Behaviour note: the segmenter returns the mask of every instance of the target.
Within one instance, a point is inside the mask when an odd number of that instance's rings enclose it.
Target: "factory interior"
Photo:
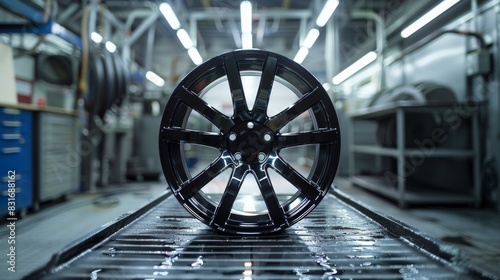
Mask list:
[[[0,264],[0,279],[303,279],[500,279],[500,0],[310,0],[0,0],[0,161]]]

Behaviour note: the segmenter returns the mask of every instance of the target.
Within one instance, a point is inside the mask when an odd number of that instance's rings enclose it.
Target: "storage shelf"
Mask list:
[[[444,110],[460,108],[464,107],[469,108],[477,108],[484,105],[484,102],[476,102],[470,101],[466,104],[454,102],[432,101],[421,102],[410,100],[403,100],[374,106],[357,110],[348,116],[353,119],[364,120],[374,119],[374,120],[386,117],[395,113],[399,110],[404,110],[406,113],[413,112],[423,113],[428,112],[434,112],[437,110]],[[475,110],[467,110],[471,112]]]
[[[405,206],[408,204],[421,204],[425,203],[436,204],[474,204],[475,202],[474,194],[470,191],[459,192],[453,191],[441,190],[430,187],[425,187],[409,186],[405,189],[403,202],[401,202],[400,194],[395,186],[390,186],[386,181],[383,176],[352,176],[350,179],[351,183],[364,188],[378,193],[395,201],[400,202],[400,206]]]
[[[484,103],[472,102],[464,103],[452,102],[429,102],[399,101],[391,103],[375,106],[363,109],[350,114],[350,145],[349,150],[351,157],[349,163],[350,177],[352,183],[383,195],[397,201],[400,206],[405,206],[410,203],[435,203],[446,204],[457,203],[479,205],[481,201],[481,169],[479,127],[479,117],[480,107]],[[465,109],[476,108],[468,111],[468,115],[464,118],[470,119],[470,129],[465,133],[471,135],[471,146],[463,145],[463,148],[455,148],[455,146],[436,146],[430,149],[424,147],[406,146],[407,129],[405,119],[409,113],[435,113],[444,112],[458,108]],[[398,174],[405,174],[408,163],[407,159],[418,156],[426,158],[444,158],[471,159],[472,165],[470,171],[473,175],[472,182],[464,183],[471,185],[463,186],[460,192],[457,188],[441,189],[411,185],[406,176]],[[384,147],[377,144],[368,145],[364,144],[357,144],[354,131],[356,122],[379,122],[388,118],[395,118],[395,129],[394,134],[396,147]],[[374,170],[384,170],[380,156],[396,158],[397,164],[392,184],[387,183],[383,176],[358,176],[356,167],[356,154],[373,155],[377,165]],[[373,143],[377,136],[373,133]],[[451,133],[448,137],[453,137]],[[429,137],[434,136],[430,133]],[[422,162],[419,166],[426,163]]]
[[[65,114],[58,114],[50,112],[36,112],[35,117],[37,130],[36,161],[36,175],[35,180],[37,192],[35,201],[37,204],[72,193],[77,192],[79,188],[80,174],[79,132],[78,123],[76,116]]]
[[[436,148],[432,151],[428,152],[418,148],[405,148],[403,152],[403,157],[412,156],[422,154],[426,157],[473,157],[475,153],[471,150],[449,149]],[[354,145],[350,148],[352,152],[368,154],[385,156],[396,157],[400,154],[397,148],[390,148],[378,146],[370,145]]]

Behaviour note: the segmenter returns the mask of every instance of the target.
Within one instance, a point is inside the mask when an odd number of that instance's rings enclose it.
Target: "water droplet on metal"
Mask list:
[[[418,271],[414,266],[412,263],[411,265],[407,265],[407,267],[403,268],[402,268],[398,271],[403,275],[403,279],[406,280],[415,279],[415,277],[418,273]]]
[[[294,270],[293,270],[296,275],[299,276],[299,280],[308,280],[311,278],[307,275],[304,275],[310,271],[308,268],[305,268],[301,266],[302,267],[294,268]]]
[[[98,272],[102,271],[102,269],[98,269],[93,271],[90,273],[90,280],[98,280]]]
[[[202,261],[202,256],[199,256],[196,261],[191,264],[191,268],[195,269],[199,269],[204,263],[203,259]]]
[[[114,248],[109,248],[107,252],[103,252],[103,254],[108,256],[113,257],[117,255],[117,250]]]

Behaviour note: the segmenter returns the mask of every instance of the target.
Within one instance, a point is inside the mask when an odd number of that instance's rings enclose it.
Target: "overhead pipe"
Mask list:
[[[308,18],[312,16],[312,12],[306,9],[300,10],[294,10],[272,9],[266,10],[258,10],[253,13],[254,18],[267,17],[283,18],[292,19],[297,19]],[[216,10],[212,9],[208,9],[201,12],[197,11],[191,12],[189,15],[197,20],[206,20],[218,18],[230,19],[231,18],[235,19],[239,19],[240,17],[239,13],[221,13]]]
[[[105,11],[105,16],[106,18],[109,22],[111,24],[117,28],[119,29],[123,29],[125,28],[125,24],[123,22],[116,18],[116,16],[108,10]]]
[[[380,73],[379,90],[385,89],[385,75],[384,52],[385,46],[387,43],[387,38],[385,24],[384,19],[378,14],[372,11],[358,10],[354,10],[350,15],[351,17],[356,18],[363,18],[375,21],[376,27],[376,51],[378,55],[377,59],[380,66]]]
[[[234,19],[230,19],[229,22],[230,27],[231,31],[235,44],[237,48],[241,48],[242,46],[242,41],[240,33],[237,25]]]
[[[147,71],[152,69],[152,60],[154,48],[155,35],[156,31],[155,26],[151,25],[153,26],[150,26],[147,35],[146,46],[145,59],[145,63],[144,67]]]
[[[190,17],[189,22],[189,34],[195,48],[198,44],[198,40],[197,31],[198,33],[197,26],[197,20],[192,17]]]
[[[57,20],[60,24],[64,24],[65,22],[71,18],[73,21],[75,18],[74,14],[78,11],[81,11],[80,6],[78,3],[72,3],[71,5],[67,7],[64,11],[60,12],[57,16]]]
[[[143,9],[139,10],[135,10],[130,13],[126,20],[124,28],[125,32],[130,32],[132,26],[135,21],[135,20],[150,17],[154,12],[154,10],[153,9],[147,10],[149,9]]]
[[[265,17],[261,17],[259,20],[259,21],[256,33],[256,44],[257,46],[261,46],[262,45],[265,31],[266,22],[267,18]]]
[[[134,21],[138,18],[149,17],[143,21],[134,31],[130,36],[124,40],[123,44],[122,53],[122,57],[123,61],[127,62],[131,62],[131,52],[130,48],[133,43],[154,23],[155,23],[158,18],[160,14],[158,7],[151,6],[151,10],[138,10],[131,12],[125,24],[124,32],[128,33],[129,32]]]

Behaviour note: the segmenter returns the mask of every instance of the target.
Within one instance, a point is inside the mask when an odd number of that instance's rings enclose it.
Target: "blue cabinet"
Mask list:
[[[33,178],[32,174],[33,166],[33,112],[5,107],[0,107],[0,215],[4,216],[8,213],[7,209],[8,193],[8,174],[9,170],[15,171],[16,177],[15,183],[16,187],[16,211],[20,211],[25,210],[33,205]]]

